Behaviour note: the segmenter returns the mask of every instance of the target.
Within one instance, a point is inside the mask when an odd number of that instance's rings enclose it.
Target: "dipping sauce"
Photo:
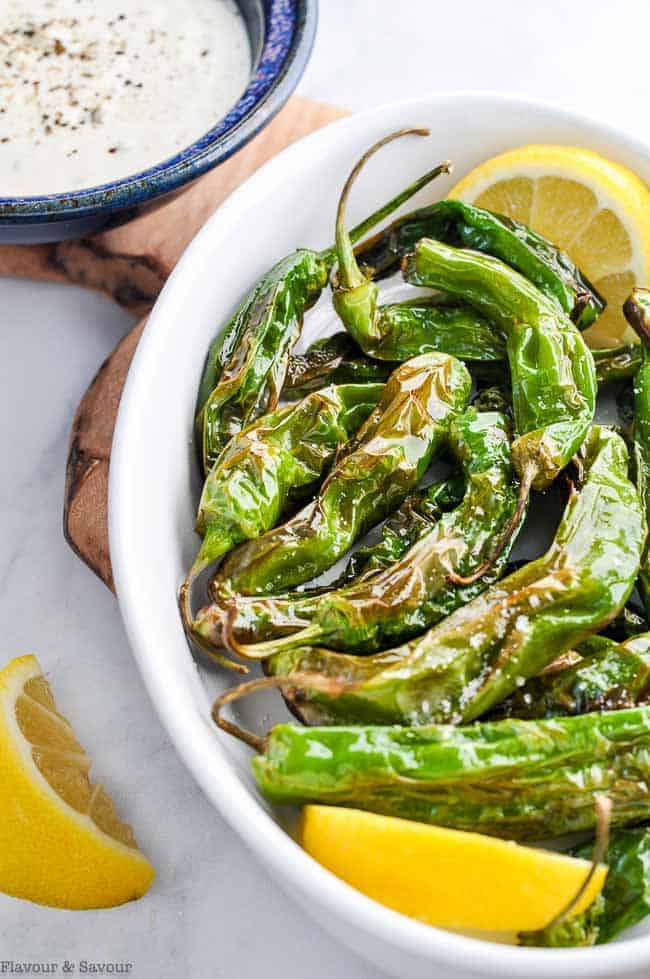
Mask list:
[[[166,159],[208,131],[234,105],[248,84],[252,58],[245,24],[234,0],[0,0],[0,197],[37,195],[78,190],[128,176]]]

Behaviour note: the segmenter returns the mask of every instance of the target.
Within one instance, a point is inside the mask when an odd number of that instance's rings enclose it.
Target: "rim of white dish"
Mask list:
[[[191,242],[162,291],[138,345],[121,400],[112,450],[109,487],[109,540],[116,590],[129,641],[152,701],[179,754],[209,799],[262,862],[270,865],[295,893],[312,896],[335,915],[369,935],[390,943],[407,954],[418,955],[453,969],[479,970],[485,977],[521,977],[525,972],[536,979],[592,979],[638,971],[650,962],[650,936],[642,936],[606,946],[565,949],[540,949],[501,945],[444,931],[416,921],[375,902],[329,872],[308,855],[256,801],[233,772],[218,733],[207,714],[201,716],[188,692],[174,683],[174,671],[156,658],[142,613],[141,580],[130,558],[132,509],[130,493],[138,444],[138,405],[147,395],[149,384],[156,371],[157,352],[165,346],[177,316],[182,316],[187,273],[214,235],[227,236],[227,230],[244,201],[258,194],[263,205],[265,183],[305,161],[320,144],[322,152],[342,134],[389,111],[402,110],[407,118],[417,105],[455,102],[496,103],[519,110],[543,111],[585,125],[643,155],[650,155],[648,144],[584,113],[558,107],[543,100],[516,98],[500,92],[459,91],[440,95],[423,95],[416,99],[392,101],[335,122],[289,146],[261,168],[230,195]],[[220,760],[219,791],[208,775]]]

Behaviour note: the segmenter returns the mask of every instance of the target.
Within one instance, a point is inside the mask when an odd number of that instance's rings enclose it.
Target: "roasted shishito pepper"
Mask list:
[[[282,395],[285,399],[294,400],[327,384],[382,382],[386,380],[396,364],[366,356],[347,332],[341,331],[315,342],[305,353],[291,356]],[[466,361],[472,375],[481,383],[500,384],[508,372],[507,361],[494,359],[501,349],[505,358],[504,342],[496,332],[492,330],[492,339],[487,343],[483,331],[458,334],[440,329],[437,335],[429,328],[425,341],[428,346],[415,352],[420,353],[430,348],[454,355]],[[592,349],[599,390],[612,383],[632,379],[641,365],[643,353],[640,344],[624,344],[611,348]],[[409,306],[407,302],[384,308],[391,317],[402,318],[402,306]],[[416,344],[410,343],[411,350]]]
[[[291,349],[300,335],[304,313],[317,301],[328,281],[330,271],[336,259],[335,249],[331,248],[321,252],[302,248],[285,257],[266,273],[239,306],[231,319],[211,346],[199,390],[196,427],[201,444],[204,470],[208,471],[229,439],[254,420],[276,407],[285,378]],[[449,164],[443,164],[422,177],[355,228],[351,235],[356,241],[439,174],[448,172]],[[407,134],[428,135],[428,130],[400,130],[381,140],[378,146]]]
[[[557,922],[540,931],[520,936],[520,943],[538,946],[557,947],[589,946],[608,943],[624,930],[644,919],[650,912],[650,830],[646,827],[617,829],[602,848],[602,862],[608,865],[608,872],[602,892],[594,903],[584,912]],[[583,860],[592,857],[592,843],[586,843],[572,849],[570,854]]]
[[[416,541],[431,529],[444,513],[454,508],[462,500],[465,484],[460,472],[434,483],[426,489],[409,495],[398,509],[384,523],[380,540],[360,548],[351,555],[342,573],[331,584],[270,596],[234,596],[232,601],[225,605],[217,601],[200,610],[194,622],[195,630],[202,640],[216,649],[222,649],[227,643],[233,648],[239,648],[239,644],[253,642],[292,632],[305,626],[326,593],[352,583],[367,582],[398,561]]]
[[[592,324],[604,308],[604,301],[568,256],[534,231],[512,219],[457,200],[442,200],[401,217],[357,249],[357,257],[376,280],[397,270],[404,256],[413,250],[420,239],[430,238],[452,245],[479,251],[498,258],[520,273],[557,304],[582,330]]]
[[[628,477],[628,454],[623,440],[612,430],[594,425],[578,457],[583,481],[579,491],[572,491],[554,540],[546,554],[503,579],[419,638],[393,650],[362,658],[320,649],[305,649],[275,654],[265,665],[273,675],[298,674],[304,679],[283,691],[293,710],[308,723],[390,723],[467,722],[483,715],[524,683],[592,633],[598,632],[624,605],[634,585],[645,536],[645,523],[636,489]],[[305,682],[306,674],[335,681],[339,688],[332,694]]]
[[[511,524],[495,546],[490,560],[474,573],[475,577],[484,572],[505,544],[512,529],[517,525],[531,488],[542,490],[548,487],[581,446],[594,417],[597,390],[593,357],[578,329],[558,306],[521,275],[493,257],[448,246],[425,238],[417,244],[414,252],[405,260],[404,275],[409,282],[441,289],[452,295],[460,295],[505,333],[511,374],[516,438],[513,444],[513,462],[520,479],[520,504]]]
[[[358,346],[346,332],[340,331],[316,341],[302,354],[292,354],[289,360],[287,374],[282,392],[282,398],[286,400],[294,400],[303,396],[313,390],[317,390],[326,384],[373,383],[384,383],[397,364],[375,361],[365,356]]]
[[[231,439],[206,477],[198,509],[196,529],[203,537],[203,543],[181,589],[180,599],[185,625],[191,630],[193,625],[189,604],[189,591],[193,582],[202,571],[242,541],[256,537],[274,526],[287,508],[303,499],[317,486],[341,445],[347,442],[374,409],[383,391],[383,384],[331,386],[308,395],[297,404],[277,409],[251,425]]]
[[[236,651],[247,657],[264,658],[280,650],[309,645],[324,645],[329,648],[358,653],[373,652],[417,635],[478,595],[503,573],[508,559],[508,549],[504,550],[488,577],[461,588],[448,581],[451,571],[464,573],[481,564],[493,541],[510,519],[517,503],[517,493],[510,455],[509,425],[504,416],[494,412],[479,413],[472,407],[451,424],[449,446],[462,468],[466,489],[462,504],[445,514],[395,562],[369,579],[327,592],[315,600],[310,610],[301,609],[302,617],[311,624],[288,637],[244,647],[239,644]]]
[[[624,312],[628,321],[638,334],[641,340],[641,363],[633,381],[634,399],[634,454],[637,485],[644,509],[646,520],[650,522],[650,290],[638,288],[624,304]],[[645,607],[646,617],[650,614],[650,547],[646,546],[640,568],[638,582],[639,592]]]
[[[646,701],[650,694],[650,634],[634,636],[621,644],[597,636],[578,646],[577,661],[560,668],[550,668],[537,677],[532,678],[522,687],[494,708],[490,715],[494,719],[511,716],[527,719],[572,715],[602,710],[611,710],[631,707]]]
[[[646,790],[650,775],[650,706],[624,710],[534,721],[510,719],[458,727],[444,725],[410,728],[369,726],[304,728],[289,724],[277,725],[258,746],[262,753],[252,759],[253,773],[263,793],[274,803],[322,803],[346,806],[521,841],[536,840],[592,829],[596,819],[594,796],[604,794],[611,800],[611,826],[624,826],[650,819],[650,796]]]
[[[612,834],[604,859],[609,869],[602,895],[602,902],[596,922],[595,943],[602,944],[612,941],[619,933],[639,922],[650,913],[650,827],[619,829]],[[572,855],[582,858],[588,858],[590,843],[572,849]]]
[[[450,353],[463,359],[502,360],[505,355],[503,339],[483,317],[471,307],[445,297],[418,298],[407,302],[383,306],[379,304],[379,287],[361,271],[354,253],[353,243],[345,225],[345,208],[352,184],[361,169],[360,165],[354,169],[344,186],[339,203],[336,222],[336,241],[338,268],[333,296],[334,307],[346,329],[365,353],[380,360],[401,361],[430,350]]]
[[[282,591],[316,577],[343,557],[356,540],[400,505],[422,478],[434,455],[444,447],[452,420],[467,404],[471,383],[468,372],[461,362],[450,356],[432,353],[415,358],[403,364],[391,375],[377,407],[345,450],[322,486],[317,497],[286,523],[241,546],[227,558],[217,578],[219,590],[226,594],[265,594]]]
[[[642,346],[636,344],[623,344],[615,347],[594,349],[592,351],[596,367],[597,382],[599,389],[616,382],[633,378],[639,369],[643,359]]]

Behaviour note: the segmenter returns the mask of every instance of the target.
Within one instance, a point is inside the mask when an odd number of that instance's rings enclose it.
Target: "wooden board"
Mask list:
[[[107,293],[120,305],[143,317],[101,366],[77,410],[72,427],[66,473],[64,512],[64,532],[69,545],[110,588],[114,588],[108,541],[108,474],[114,425],[126,375],[149,312],[166,279],[189,241],[228,194],[263,164],[289,144],[345,114],[341,109],[294,96],[268,127],[226,163],[204,176],[185,192],[159,208],[127,224],[86,239],[36,246],[0,246],[0,275],[78,284]]]

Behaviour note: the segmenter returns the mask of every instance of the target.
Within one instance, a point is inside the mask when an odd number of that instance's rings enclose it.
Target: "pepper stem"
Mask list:
[[[218,727],[242,741],[260,753],[265,751],[268,735],[263,737],[247,730],[238,724],[221,716],[221,712],[225,706],[260,690],[304,686],[336,696],[357,686],[357,684],[323,677],[319,674],[297,673],[291,676],[265,677],[247,682],[227,690],[214,701],[211,714],[214,721]]]
[[[340,284],[343,289],[350,289],[362,285],[366,280],[360,270],[354,254],[353,243],[367,231],[394,210],[436,176],[443,172],[449,172],[450,163],[444,163],[430,171],[351,232],[347,232],[345,225],[345,212],[350,191],[358,175],[369,159],[385,145],[405,135],[430,136],[430,131],[425,128],[406,128],[392,133],[379,140],[365,152],[355,165],[345,183],[339,201],[336,220],[336,255],[338,259]]]
[[[598,869],[599,865],[603,863],[607,853],[609,843],[612,803],[607,796],[596,797],[595,804],[597,825],[596,834],[590,869],[581,885],[565,907],[545,926],[544,931],[562,924],[572,913],[588,889]]]
[[[487,557],[477,569],[469,575],[464,576],[451,571],[446,578],[452,583],[459,586],[463,586],[472,584],[489,572],[517,530],[524,516],[530,495],[534,470],[526,471],[521,479],[516,507],[503,532],[489,553]]]

